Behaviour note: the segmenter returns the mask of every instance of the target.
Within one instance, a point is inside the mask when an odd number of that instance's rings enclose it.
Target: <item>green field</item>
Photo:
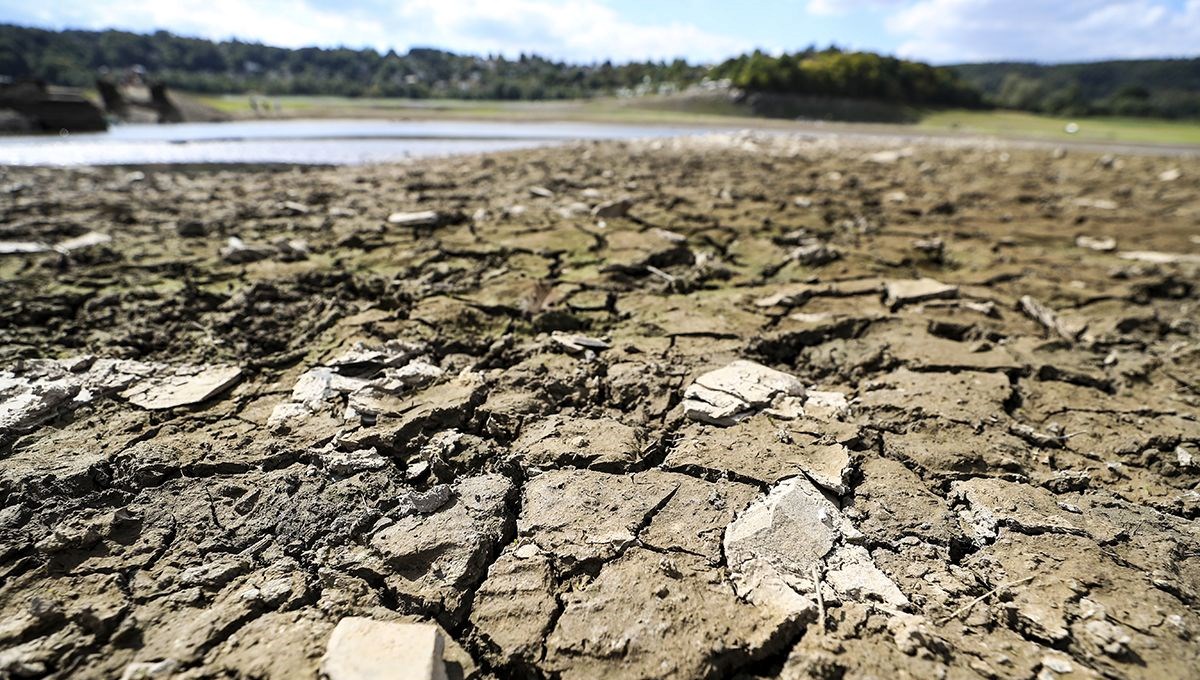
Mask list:
[[[968,111],[952,110],[926,114],[917,125],[918,129],[940,132],[960,132],[1014,138],[1028,138],[1179,145],[1200,144],[1200,121],[1174,121],[1154,119],[1102,117],[1069,119],[1010,111]],[[1064,130],[1071,121],[1079,126],[1078,133],[1071,135]]]
[[[684,97],[599,98],[584,100],[517,102],[450,100],[426,100],[308,96],[280,96],[264,99],[272,104],[268,118],[357,118],[546,121],[566,121],[715,126],[737,128],[795,129],[799,132],[819,124],[823,129],[875,133],[996,136],[1001,138],[1135,144],[1200,145],[1200,121],[1172,121],[1155,119],[1102,117],[1069,119],[1003,110],[987,111],[951,110],[924,112],[916,124],[896,124],[795,121],[750,116],[747,109],[718,96]],[[190,98],[236,118],[256,118],[247,95],[195,96]],[[1068,134],[1065,127],[1073,121],[1080,127],[1076,134]]]

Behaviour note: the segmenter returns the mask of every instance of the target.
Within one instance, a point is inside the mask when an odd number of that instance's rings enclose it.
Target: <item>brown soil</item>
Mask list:
[[[1200,160],[927,144],[912,146],[731,135],[689,141],[591,145],[377,167],[293,170],[8,170],[2,180],[0,241],[42,245],[0,260],[0,677],[314,677],[334,626],[346,616],[440,623],[452,677],[1186,678],[1200,669],[1200,264]],[[697,378],[740,359],[760,363],[804,383],[751,399],[727,373]],[[712,384],[737,415],[713,425]],[[1113,251],[1077,246],[1076,236],[1117,239]]]

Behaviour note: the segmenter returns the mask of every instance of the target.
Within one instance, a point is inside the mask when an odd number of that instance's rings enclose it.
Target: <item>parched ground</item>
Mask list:
[[[0,200],[0,240],[34,252],[0,257],[0,677],[315,677],[335,625],[345,617],[436,623],[445,631],[449,677],[617,678],[1190,678],[1200,669],[1200,161],[1194,158],[1113,157],[959,143],[900,146],[739,135],[671,142],[590,145],[380,167],[295,170],[6,170]]]

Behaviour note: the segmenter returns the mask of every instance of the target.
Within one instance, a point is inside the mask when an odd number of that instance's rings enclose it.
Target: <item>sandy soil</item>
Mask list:
[[[0,280],[0,677],[315,677],[335,625],[345,617],[440,624],[449,677],[638,678],[1186,678],[1200,669],[1200,312],[1200,160],[1037,150],[728,135],[670,142],[590,145],[381,167],[295,170],[8,170],[2,178],[0,248]]]

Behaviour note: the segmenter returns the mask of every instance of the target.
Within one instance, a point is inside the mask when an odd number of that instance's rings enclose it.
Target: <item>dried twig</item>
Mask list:
[[[999,585],[986,593],[972,600],[936,623],[940,625],[948,622],[967,612],[976,605],[992,595],[1004,590],[1032,581],[1036,576],[1029,576],[1029,577],[1008,583]]]
[[[821,579],[818,565],[814,563],[812,566],[812,575],[819,613],[819,631],[823,634],[825,630],[826,612],[821,589]]]

